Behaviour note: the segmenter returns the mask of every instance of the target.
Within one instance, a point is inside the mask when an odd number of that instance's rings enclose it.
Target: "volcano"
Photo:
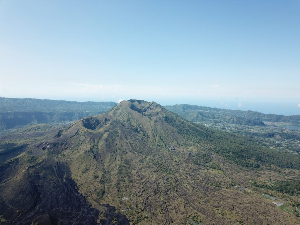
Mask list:
[[[0,220],[2,224],[208,224],[299,224],[299,218],[279,208],[269,199],[262,197],[262,190],[255,188],[251,183],[258,175],[262,176],[268,168],[274,168],[273,162],[266,159],[271,154],[243,137],[212,129],[190,122],[167,110],[155,102],[148,102],[141,100],[130,100],[121,102],[107,113],[82,119],[65,127],[42,128],[38,126],[1,138],[0,167]],[[289,165],[298,163],[291,160]]]

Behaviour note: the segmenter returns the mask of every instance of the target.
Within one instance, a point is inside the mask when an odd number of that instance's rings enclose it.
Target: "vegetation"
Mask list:
[[[79,102],[52,100],[30,99],[6,98],[0,98],[0,131],[21,127],[32,124],[39,124],[43,123],[48,124],[53,124],[68,123],[88,116],[100,114],[105,112],[111,109],[117,103],[109,102]]]
[[[264,188],[278,192],[287,194],[291,195],[295,195],[300,196],[300,180],[276,180],[278,181],[274,181],[270,184],[264,183],[260,183],[260,184],[255,181],[253,184],[257,187]]]
[[[294,124],[298,124],[299,126],[300,117],[299,115],[289,116],[270,114],[266,114],[258,112],[247,110],[249,111],[235,110],[223,109],[192,105],[182,104],[181,105],[165,106],[165,108],[171,111],[176,113],[186,119],[193,122],[208,122],[212,121],[217,122],[236,124],[243,125],[262,126],[266,125],[262,121],[273,122],[288,122]]]
[[[170,112],[154,102],[132,100],[121,102],[107,113],[82,119],[63,127],[44,127],[36,126],[20,130],[0,138],[1,152],[7,153],[22,145],[22,151],[7,156],[0,165],[0,206],[0,214],[7,223],[24,224],[34,221],[49,218],[57,223],[65,223],[69,221],[79,221],[86,224],[100,222],[112,224],[145,224],[299,224],[299,218],[297,218],[295,202],[299,202],[299,196],[289,191],[284,194],[280,190],[288,186],[292,190],[298,183],[284,183],[293,180],[300,175],[299,160],[295,155],[272,151],[261,147],[245,137],[222,131],[209,128],[203,125],[189,122],[175,114]],[[278,207],[269,199],[260,197],[267,190],[284,204],[283,208]],[[276,188],[270,189],[254,184],[254,180],[259,184],[271,185],[270,176],[274,179]]]
[[[0,113],[9,112],[79,112],[83,111],[92,112],[97,112],[101,111],[103,112],[111,109],[111,108],[117,104],[113,102],[78,102],[74,101],[54,100],[41,99],[21,98],[6,98],[0,97],[0,106],[1,104]]]

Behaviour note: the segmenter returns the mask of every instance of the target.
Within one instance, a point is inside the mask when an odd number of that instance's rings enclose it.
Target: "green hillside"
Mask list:
[[[6,98],[0,97],[0,132],[7,131],[11,129],[15,129],[30,125],[43,123],[48,124],[58,124],[69,123],[85,117],[101,114],[107,112],[117,104],[113,102],[80,102],[56,100],[21,98]],[[165,108],[192,122],[209,123],[216,123],[225,124],[223,123],[252,126],[265,126],[264,122],[282,122],[299,125],[300,117],[298,116],[289,116],[266,114],[250,111],[232,110],[213,108],[201,106],[187,105],[183,105],[165,106]]]
[[[201,106],[182,104],[181,105],[165,106],[165,108],[171,111],[176,113],[186,119],[193,122],[209,122],[213,121],[219,123],[228,123],[242,125],[247,125],[264,126],[263,121],[274,122],[285,122],[295,124],[300,124],[300,115],[289,116],[270,114],[266,114],[258,112],[252,111],[233,110],[214,108]]]
[[[0,98],[0,131],[23,127],[28,125],[45,123],[48,124],[56,124],[72,122],[85,117],[93,115],[101,114],[111,109],[111,108],[117,104],[113,102],[84,102],[66,101],[56,100],[34,99],[4,98]]]
[[[156,103],[139,100],[122,101],[107,113],[82,119],[65,127],[57,128],[49,126],[36,126],[11,134],[0,139],[1,172],[0,177],[0,217],[4,224],[30,224],[30,221],[46,221],[53,224],[60,222],[68,224],[75,220],[87,224],[106,223],[111,224],[136,224],[299,224],[297,207],[300,201],[298,192],[283,193],[280,188],[288,184],[289,180],[298,179],[300,174],[299,155],[285,154],[261,148],[243,137],[212,129],[190,122],[167,110]],[[281,202],[285,207],[277,207],[274,202]]]
[[[54,100],[43,99],[21,98],[8,98],[0,97],[0,112],[58,112],[68,112],[89,111],[93,112],[102,111],[107,111],[111,109],[111,108],[117,104],[113,102],[78,102],[74,101]]]

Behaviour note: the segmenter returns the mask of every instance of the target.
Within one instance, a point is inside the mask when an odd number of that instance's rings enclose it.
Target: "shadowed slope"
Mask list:
[[[41,201],[49,202],[48,198],[69,199],[67,193],[75,193],[76,200],[88,218],[93,218],[95,210],[99,212],[98,221],[106,219],[119,224],[127,224],[127,219],[119,213],[126,214],[132,224],[200,224],[236,224],[240,223],[249,224],[295,224],[300,221],[293,215],[276,208],[272,202],[262,198],[260,193],[251,189],[249,181],[257,176],[257,171],[253,170],[253,165],[263,166],[269,163],[258,161],[252,153],[259,150],[258,146],[252,145],[240,137],[213,130],[200,125],[193,124],[168,111],[156,103],[137,100],[122,101],[108,113],[82,119],[54,133],[46,138],[37,140],[29,146],[25,156],[30,159],[34,154],[36,162],[29,162],[41,178],[44,170],[50,172],[41,182],[56,183],[48,186],[52,190],[59,190],[61,184],[67,192],[58,191],[62,194],[45,195]],[[105,203],[116,207],[117,213],[109,217],[108,213],[110,209]],[[8,192],[10,184],[3,177],[2,189]],[[93,209],[88,210],[83,201],[82,196],[90,203]],[[13,202],[16,198],[12,197],[9,201],[5,198],[3,202]],[[243,150],[241,155],[237,155],[239,148]],[[240,159],[240,165],[232,163]],[[33,184],[39,183],[35,176]],[[55,171],[64,171],[57,176]],[[57,207],[63,211],[65,205]],[[244,164],[252,170],[241,167]],[[50,168],[46,169],[50,159]],[[30,184],[24,191],[30,190]],[[1,213],[5,219],[7,214]],[[7,177],[14,176],[12,172]],[[22,188],[15,188],[21,192]],[[50,208],[44,212],[51,212]],[[35,200],[37,195],[32,195]]]
[[[101,115],[84,119],[74,124],[64,131],[61,137],[55,140],[60,147],[55,147],[53,151],[63,151],[71,171],[72,177],[79,186],[79,191],[96,207],[101,202],[109,203],[129,217],[133,223],[146,224],[152,223],[183,224],[190,220],[197,222],[201,220],[206,223],[214,223],[230,224],[236,221],[243,221],[249,224],[260,224],[264,222],[274,223],[274,221],[294,221],[293,216],[285,215],[274,209],[274,205],[261,199],[259,195],[236,190],[235,185],[247,186],[248,180],[252,178],[251,172],[241,168],[225,160],[214,152],[230,148],[230,143],[234,148],[231,154],[239,148],[249,151],[258,147],[254,145],[246,146],[246,140],[234,139],[234,135],[227,136],[223,133],[189,122],[166,110],[156,103],[136,100],[122,101],[108,113]],[[250,165],[260,165],[260,161],[255,161],[249,153],[249,158],[234,155],[234,160],[239,158]],[[260,212],[268,210],[268,215],[262,216]],[[225,156],[231,152],[220,153]]]

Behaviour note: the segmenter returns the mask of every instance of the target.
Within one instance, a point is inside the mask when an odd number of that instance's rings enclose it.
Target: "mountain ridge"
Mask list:
[[[43,123],[50,124],[60,125],[64,123],[70,123],[82,118],[95,115],[106,112],[117,104],[113,102],[81,102],[57,100],[51,100],[33,99],[27,98],[23,99],[15,98],[6,98],[0,97],[0,103],[1,107],[0,112],[0,133],[8,132],[12,129],[20,128],[24,126]],[[176,113],[182,117],[190,121],[200,123],[225,123],[252,126],[265,126],[264,122],[278,122],[291,123],[295,125],[299,125],[299,115],[289,116],[267,114],[251,111],[232,110],[213,108],[201,106],[182,104],[183,105],[164,106],[164,108]]]
[[[66,221],[61,214],[55,214],[52,210],[44,208],[44,211],[36,211],[36,206],[41,206],[49,194],[54,192],[57,185],[64,187],[79,196],[78,210],[88,210],[93,216],[81,217],[86,221],[92,218],[92,224],[98,221],[120,224],[127,224],[127,217],[132,224],[180,224],[197,223],[212,224],[216,223],[229,224],[241,222],[246,224],[281,223],[294,224],[298,221],[296,217],[276,209],[273,203],[262,199],[259,192],[252,190],[248,192],[243,190],[252,187],[249,181],[255,179],[257,173],[264,173],[264,167],[270,165],[263,161],[259,161],[255,152],[256,145],[252,145],[240,137],[211,129],[204,126],[192,123],[165,109],[157,103],[138,100],[130,100],[121,102],[105,114],[83,118],[63,128],[50,130],[48,134],[41,136],[34,136],[23,153],[6,160],[1,164],[6,172],[0,176],[0,192],[9,194],[1,195],[0,204],[17,207],[23,210],[24,206],[14,203],[23,189],[19,185],[15,187],[14,196],[9,190],[12,183],[26,178],[34,184],[38,181],[37,176],[41,178],[41,185],[49,183],[50,192],[39,189],[43,198],[37,198],[36,203],[31,205],[24,205],[33,212],[39,212],[34,219],[44,216],[46,210],[51,221]],[[109,218],[106,205],[116,207],[116,213]],[[55,199],[69,199],[62,190]],[[62,201],[61,209],[71,209],[66,200]],[[18,217],[27,215],[29,211],[20,210]],[[231,157],[236,154],[243,149],[242,156]],[[8,213],[0,212],[3,218],[8,218]],[[260,215],[262,211],[267,211],[269,215]],[[291,170],[284,166],[279,170]],[[10,183],[4,177],[11,177]],[[55,171],[61,171],[59,177]],[[238,160],[245,163],[236,164]],[[299,174],[296,169],[293,174]],[[10,162],[15,166],[8,166]],[[39,169],[46,165],[44,170]],[[27,143],[28,138],[22,142]],[[42,171],[47,171],[44,176]],[[16,179],[15,174],[19,174]]]

